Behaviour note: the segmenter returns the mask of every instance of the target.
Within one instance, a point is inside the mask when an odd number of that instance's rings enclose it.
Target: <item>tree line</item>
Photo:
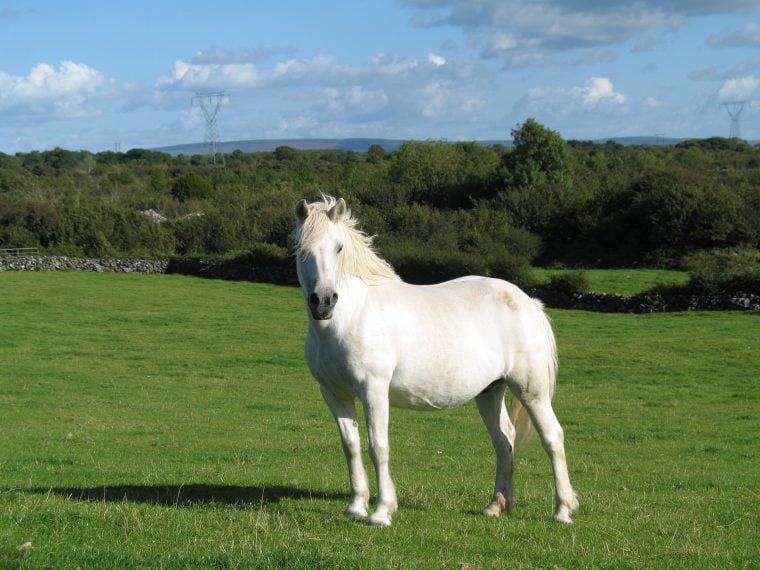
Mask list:
[[[225,166],[212,166],[205,156],[176,156],[137,148],[124,153],[56,150],[0,156],[0,247],[38,247],[45,253],[95,257],[167,257],[250,256],[273,263],[288,257],[294,203],[301,198],[318,199],[321,192],[345,198],[369,234],[377,235],[376,247],[405,277],[423,283],[466,273],[488,274],[525,282],[529,264],[593,267],[625,266],[680,267],[708,251],[736,251],[749,260],[760,246],[760,150],[741,140],[718,138],[685,141],[674,146],[602,144],[564,140],[556,133],[530,118],[512,131],[513,147],[487,146],[473,142],[407,142],[391,153],[374,144],[366,153],[332,150],[301,151],[283,146],[270,153],[234,152],[225,156]]]

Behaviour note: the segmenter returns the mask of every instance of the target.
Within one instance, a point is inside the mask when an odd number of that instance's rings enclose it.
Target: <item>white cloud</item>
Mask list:
[[[760,85],[760,78],[752,75],[744,77],[726,80],[718,91],[718,99],[722,101],[737,100],[743,100],[752,98]]]
[[[459,28],[467,35],[469,43],[479,51],[482,57],[503,59],[507,66],[519,66],[544,61],[554,56],[566,55],[568,51],[620,47],[629,42],[633,42],[632,52],[649,51],[656,45],[662,42],[667,34],[687,24],[690,19],[719,14],[740,13],[757,6],[757,0],[692,0],[688,1],[672,0],[509,0],[405,0],[405,4],[415,9],[411,22],[420,27],[452,26]],[[760,46],[760,23],[749,23],[741,30],[712,37],[709,42],[713,47]]]
[[[332,78],[344,78],[351,75],[351,70],[340,64],[332,57],[319,56],[309,59],[290,59],[280,62],[269,68],[264,68],[253,62],[243,62],[237,61],[225,62],[218,58],[187,61],[177,60],[170,75],[159,78],[157,84],[159,88],[166,89],[194,90],[201,89],[254,89],[272,87],[285,84],[316,84],[328,81]]]
[[[334,57],[321,55],[309,58],[289,58],[264,65],[257,52],[228,52],[220,48],[215,48],[188,60],[177,60],[169,73],[159,78],[155,86],[162,91],[232,90],[238,92],[251,92],[262,89],[278,89],[292,87],[313,87],[363,85],[383,85],[390,79],[423,85],[432,80],[442,78],[462,78],[472,74],[475,67],[472,63],[453,63],[440,54],[430,52],[423,58],[412,58],[379,52],[366,63],[357,65],[346,64]]]
[[[505,54],[518,48],[521,42],[516,35],[510,33],[498,31],[494,31],[489,37],[488,46],[485,53],[496,56],[500,54]]]
[[[312,116],[304,115],[295,115],[288,117],[283,117],[279,119],[277,127],[268,131],[267,136],[279,138],[280,137],[305,136],[313,135],[313,129],[318,126],[318,122]]]
[[[321,99],[317,104],[318,110],[335,115],[339,115],[345,118],[372,114],[381,110],[387,106],[389,98],[383,91],[369,90],[359,86],[352,86],[346,90],[332,87],[322,89]]]
[[[205,63],[192,63],[180,60],[175,62],[171,75],[160,77],[157,83],[160,88],[198,89],[213,86],[219,89],[226,89],[243,86],[255,87],[262,79],[255,65],[251,63],[233,63],[229,64]]]
[[[398,56],[384,53],[376,54],[372,59],[370,69],[373,69],[378,75],[387,76],[400,76],[415,71],[420,65],[420,61],[415,59]]]
[[[197,130],[202,125],[204,121],[201,110],[197,107],[192,107],[192,108],[184,110],[180,113],[180,126],[185,131],[190,131]]]
[[[263,62],[253,53],[234,53],[217,48],[190,59],[176,61],[170,73],[160,78],[156,84],[155,105],[172,101],[184,102],[188,92],[228,90],[234,102],[254,97],[263,105],[276,105],[279,109],[276,116],[260,119],[258,130],[270,136],[304,137],[322,137],[355,132],[389,132],[389,124],[397,129],[414,129],[413,136],[419,128],[419,119],[431,125],[463,120],[471,123],[485,107],[483,96],[485,81],[477,63],[452,61],[437,53],[431,52],[420,58],[406,57],[385,53],[378,53],[365,63],[347,64],[333,57],[291,58]],[[181,122],[189,127],[195,115],[182,116]]]
[[[448,99],[448,90],[446,85],[440,82],[434,82],[425,86],[422,90],[420,101],[419,99],[420,111],[423,117],[432,118],[440,115],[446,112]]]
[[[665,105],[663,102],[653,97],[646,97],[643,103],[645,108],[650,109],[656,109],[661,107]]]
[[[363,63],[349,64],[335,57],[319,56],[308,58],[262,58],[255,52],[237,53],[215,48],[191,58],[176,61],[169,72],[158,79],[153,97],[140,99],[139,104],[151,107],[185,105],[189,92],[227,90],[237,108],[275,109],[272,114],[260,113],[242,126],[240,122],[222,127],[227,134],[236,128],[244,138],[252,132],[278,137],[318,137],[368,135],[420,136],[419,132],[441,132],[440,124],[452,125],[461,120],[472,125],[487,108],[483,95],[489,92],[491,77],[485,75],[477,62],[452,60],[433,51],[418,58],[379,52]],[[187,114],[181,117],[181,124],[191,129],[197,115]]]
[[[297,59],[293,58],[278,62],[268,68],[251,61],[241,61],[234,54],[230,54],[230,62],[223,61],[218,53],[214,58],[206,57],[189,61],[180,60],[176,61],[170,74],[159,78],[156,85],[163,90],[234,89],[247,90],[293,86],[336,84],[353,84],[392,77],[408,76],[413,73],[430,73],[445,66],[447,59],[431,52],[425,60],[401,57],[382,53],[375,55],[367,65],[351,66],[340,63],[335,57],[319,56],[307,59]]]
[[[583,105],[590,108],[594,108],[601,103],[623,104],[627,101],[627,97],[614,91],[613,84],[608,78],[600,77],[592,77],[585,82],[583,86],[575,87],[571,90],[571,94],[575,97],[581,100]]]
[[[629,100],[626,96],[616,92],[612,82],[606,77],[591,77],[581,85],[577,85],[568,89],[563,87],[549,86],[529,88],[527,97],[528,101],[546,101],[551,104],[579,104],[590,109],[604,103],[612,103],[621,104]]]
[[[516,105],[528,113],[541,113],[550,112],[555,116],[568,114],[585,110],[606,109],[626,110],[627,97],[620,93],[616,92],[610,79],[603,77],[593,77],[586,80],[583,84],[568,88],[557,86],[543,86],[529,89],[527,94]]]
[[[484,58],[501,58],[507,65],[515,66],[538,62],[556,54],[562,55],[573,49],[596,49],[620,45],[639,36],[661,33],[676,28],[695,12],[677,2],[641,1],[582,1],[576,2],[564,0],[480,0],[476,3],[469,0],[422,1],[407,0],[407,4],[417,9],[412,21],[421,27],[446,26],[460,27]]]
[[[97,114],[99,110],[93,102],[113,92],[115,81],[83,63],[63,61],[58,68],[46,63],[41,63],[32,68],[27,76],[13,76],[0,72],[0,112],[22,115],[47,115],[55,117],[73,117]]]
[[[440,55],[433,53],[429,53],[427,57],[427,61],[438,67],[442,66],[446,64],[446,58]]]

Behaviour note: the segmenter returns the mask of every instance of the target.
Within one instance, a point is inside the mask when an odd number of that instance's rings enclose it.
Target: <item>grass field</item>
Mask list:
[[[654,269],[587,269],[577,270],[534,268],[530,271],[534,279],[540,284],[548,283],[552,276],[570,272],[581,271],[588,280],[590,290],[599,293],[611,293],[625,295],[633,295],[644,292],[660,285],[685,285],[690,278],[686,272],[672,270]]]
[[[516,508],[508,518],[488,519],[477,514],[491,496],[493,459],[490,441],[473,405],[434,414],[393,410],[391,430],[392,464],[401,503],[392,528],[378,529],[342,517],[348,481],[337,432],[301,357],[305,316],[297,289],[181,277],[72,273],[0,273],[0,568],[754,568],[760,561],[760,493],[758,477],[760,313],[595,314],[577,311],[551,311],[560,345],[560,378],[554,405],[565,428],[571,476],[582,503],[573,526],[551,523],[552,496],[549,463],[537,443],[516,464]]]

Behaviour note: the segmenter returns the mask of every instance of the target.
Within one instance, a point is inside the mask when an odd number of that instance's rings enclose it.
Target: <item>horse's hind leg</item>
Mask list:
[[[563,430],[553,410],[549,394],[543,394],[537,397],[532,397],[528,394],[516,394],[528,412],[535,428],[539,435],[543,446],[550,458],[554,476],[555,488],[555,508],[553,516],[553,520],[564,523],[572,523],[571,515],[578,509],[578,500],[570,482],[565,453]]]
[[[496,473],[492,501],[481,511],[488,516],[498,516],[504,512],[508,513],[511,509],[513,504],[513,448],[515,437],[515,429],[510,420],[504,403],[505,383],[501,382],[481,393],[476,398],[476,403],[482,419],[490,433],[496,456]]]

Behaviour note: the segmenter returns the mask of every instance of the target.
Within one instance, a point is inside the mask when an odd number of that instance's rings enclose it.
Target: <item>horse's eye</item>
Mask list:
[[[339,245],[338,245],[337,249],[337,253],[340,254],[343,249],[343,245],[341,244]]]

